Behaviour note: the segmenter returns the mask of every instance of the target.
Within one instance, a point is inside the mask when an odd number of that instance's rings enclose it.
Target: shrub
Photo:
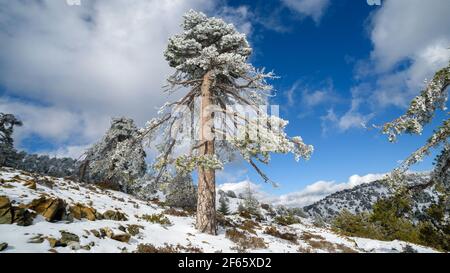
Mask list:
[[[325,238],[319,235],[310,233],[308,232],[303,232],[301,236],[299,237],[303,240],[307,241],[313,239],[320,240],[324,240]]]
[[[135,252],[136,253],[181,253],[179,252],[188,253],[203,253],[202,249],[201,249],[197,247],[187,246],[183,246],[179,244],[176,246],[165,244],[164,246],[158,247],[153,246],[155,245],[149,244],[139,244]]]
[[[141,217],[143,219],[146,221],[153,223],[157,223],[162,225],[164,226],[171,225],[171,223],[169,219],[162,213],[158,214],[146,214]]]
[[[139,244],[135,252],[138,253],[177,253],[179,252],[177,249],[170,245],[166,245],[162,247],[155,247],[154,245],[150,244]]]
[[[257,222],[250,220],[244,220],[241,225],[237,226],[241,229],[253,234],[256,234],[255,228],[259,227],[259,224]]]
[[[225,237],[229,239],[235,243],[240,247],[243,249],[256,249],[267,248],[267,246],[263,239],[255,236],[248,236],[244,233],[246,232],[241,232],[236,229],[228,229],[226,232]]]
[[[170,208],[163,211],[163,214],[175,216],[180,217],[188,217],[190,214],[186,211],[182,210],[178,210],[174,208]]]
[[[132,224],[130,224],[129,226],[128,224],[127,231],[130,235],[135,236],[140,233],[140,229],[144,229],[144,227],[140,225]]]
[[[279,231],[276,227],[272,226],[270,226],[265,229],[264,233],[275,237],[290,241],[296,244],[297,242],[297,235],[292,233],[284,233]]]
[[[287,214],[289,215],[279,216],[275,217],[275,222],[279,224],[284,226],[288,226],[293,224],[297,224],[301,223],[299,219],[295,216],[291,214]]]
[[[409,199],[399,195],[387,199],[381,200],[374,204],[372,213],[361,213],[354,215],[344,209],[334,220],[332,224],[334,229],[349,236],[355,236],[387,241],[400,240],[423,245],[446,251],[450,251],[450,224],[441,226],[433,223],[441,223],[444,213],[440,207],[440,203],[431,206],[427,211],[429,219],[423,220],[414,225],[410,220],[406,218],[411,209],[410,203]]]
[[[362,213],[354,215],[347,210],[342,210],[339,215],[335,217],[332,223],[332,227],[335,231],[339,231],[344,234],[348,236],[355,236],[369,238],[373,239],[382,240],[384,236],[378,227],[374,224],[370,222],[370,215],[366,213]]]

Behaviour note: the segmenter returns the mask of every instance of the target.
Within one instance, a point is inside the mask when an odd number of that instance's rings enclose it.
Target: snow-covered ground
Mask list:
[[[220,226],[217,237],[200,233],[194,228],[195,218],[192,214],[179,216],[170,215],[166,208],[158,202],[142,201],[124,193],[81,184],[65,179],[38,176],[15,170],[2,168],[0,172],[0,196],[7,197],[13,207],[23,207],[41,196],[63,199],[69,207],[78,203],[93,208],[100,214],[110,210],[126,214],[127,221],[107,220],[99,220],[91,221],[87,219],[68,221],[49,222],[41,215],[37,215],[30,226],[20,226],[16,224],[0,224],[0,245],[5,242],[8,246],[1,252],[134,252],[140,244],[150,244],[156,248],[171,246],[181,252],[195,251],[210,252],[295,252],[401,252],[407,244],[419,252],[436,252],[432,249],[397,241],[387,242],[358,238],[346,237],[325,229],[314,226],[309,219],[302,218],[301,223],[288,226],[277,225],[270,216],[264,215],[265,219],[259,222],[246,219],[238,215],[225,216],[228,222],[236,226],[235,228]],[[255,247],[250,244],[235,243],[226,236],[226,230],[237,230],[243,241],[259,238],[262,243]],[[62,236],[61,230],[77,236],[79,241],[60,246],[50,246],[51,240],[59,240]],[[145,219],[144,215],[156,215],[162,212],[171,224],[153,223]],[[294,240],[281,239],[280,236],[266,234],[269,226],[274,227],[278,233],[291,236]],[[131,225],[140,225],[139,233],[131,235],[128,228]],[[244,230],[245,223],[252,223],[251,228]],[[107,232],[100,236],[94,233],[102,230]],[[36,187],[30,185],[30,181],[37,181]]]

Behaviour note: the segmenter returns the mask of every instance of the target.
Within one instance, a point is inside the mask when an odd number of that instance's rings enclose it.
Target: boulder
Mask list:
[[[88,251],[92,250],[91,249],[91,246],[87,245],[83,246],[81,246],[81,249]]]
[[[127,215],[118,211],[112,210],[107,210],[107,211],[103,213],[103,218],[109,220],[122,221],[126,221],[128,220],[126,216]]]
[[[113,234],[111,237],[111,239],[122,242],[128,243],[130,239],[131,235],[127,233],[120,233],[118,234]]]
[[[38,236],[35,236],[31,238],[26,242],[28,243],[35,244],[39,244],[44,242],[44,238],[40,235],[36,235]]]
[[[23,184],[30,189],[35,190],[37,189],[36,181],[34,180],[31,180],[27,181]]]
[[[36,215],[35,213],[31,212],[27,209],[22,207],[14,207],[12,208],[13,214],[13,222],[17,224],[19,226],[28,226],[33,224],[33,221]]]
[[[63,219],[67,214],[66,209],[66,204],[63,199],[55,198],[48,198],[44,196],[33,200],[27,207],[32,210],[36,211],[39,214],[45,217],[46,220],[51,222],[55,221],[59,221]]]
[[[100,231],[101,237],[106,237],[104,236],[111,238],[114,234],[112,230],[108,227],[103,227],[105,228],[100,228]]]
[[[0,243],[0,251],[1,251],[5,250],[8,246],[8,244],[6,243]]]
[[[79,242],[69,242],[68,245],[69,248],[70,246],[70,249],[76,251],[76,250],[80,250],[81,248],[81,246]]]
[[[0,224],[12,224],[13,220],[13,214],[11,204],[9,198],[2,196],[0,196]]]
[[[48,237],[47,240],[52,248],[58,247],[59,246],[63,246],[59,240],[52,237]]]
[[[75,234],[65,231],[60,231],[61,235],[61,239],[58,241],[62,244],[68,245],[72,242],[74,242],[79,243],[80,241],[79,236]]]
[[[95,209],[91,207],[78,203],[70,207],[69,210],[73,217],[79,220],[80,220],[83,218],[87,219],[91,221],[95,221],[97,218],[96,216],[97,214]]]
[[[100,238],[101,238],[101,236],[100,232],[94,229],[90,230],[90,231],[95,237]]]

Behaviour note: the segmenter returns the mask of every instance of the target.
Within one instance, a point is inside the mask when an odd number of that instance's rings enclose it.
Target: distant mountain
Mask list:
[[[340,191],[332,194],[319,201],[304,207],[303,210],[310,216],[314,218],[320,218],[326,222],[329,222],[344,209],[354,213],[366,212],[371,210],[373,205],[380,199],[384,199],[393,195],[393,190],[386,185],[384,180],[378,180],[376,181],[360,185],[353,188]],[[432,188],[419,192],[415,194],[413,204],[413,219],[419,219],[425,208],[438,201],[438,193]],[[407,175],[406,179],[408,184],[416,185],[428,182],[430,176],[426,173],[416,173]]]

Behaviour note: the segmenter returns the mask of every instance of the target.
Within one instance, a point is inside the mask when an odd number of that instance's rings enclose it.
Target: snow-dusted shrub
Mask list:
[[[167,183],[164,190],[166,199],[165,200],[165,204],[172,207],[177,207],[187,209],[195,209],[197,204],[197,190],[190,175],[177,175]]]

